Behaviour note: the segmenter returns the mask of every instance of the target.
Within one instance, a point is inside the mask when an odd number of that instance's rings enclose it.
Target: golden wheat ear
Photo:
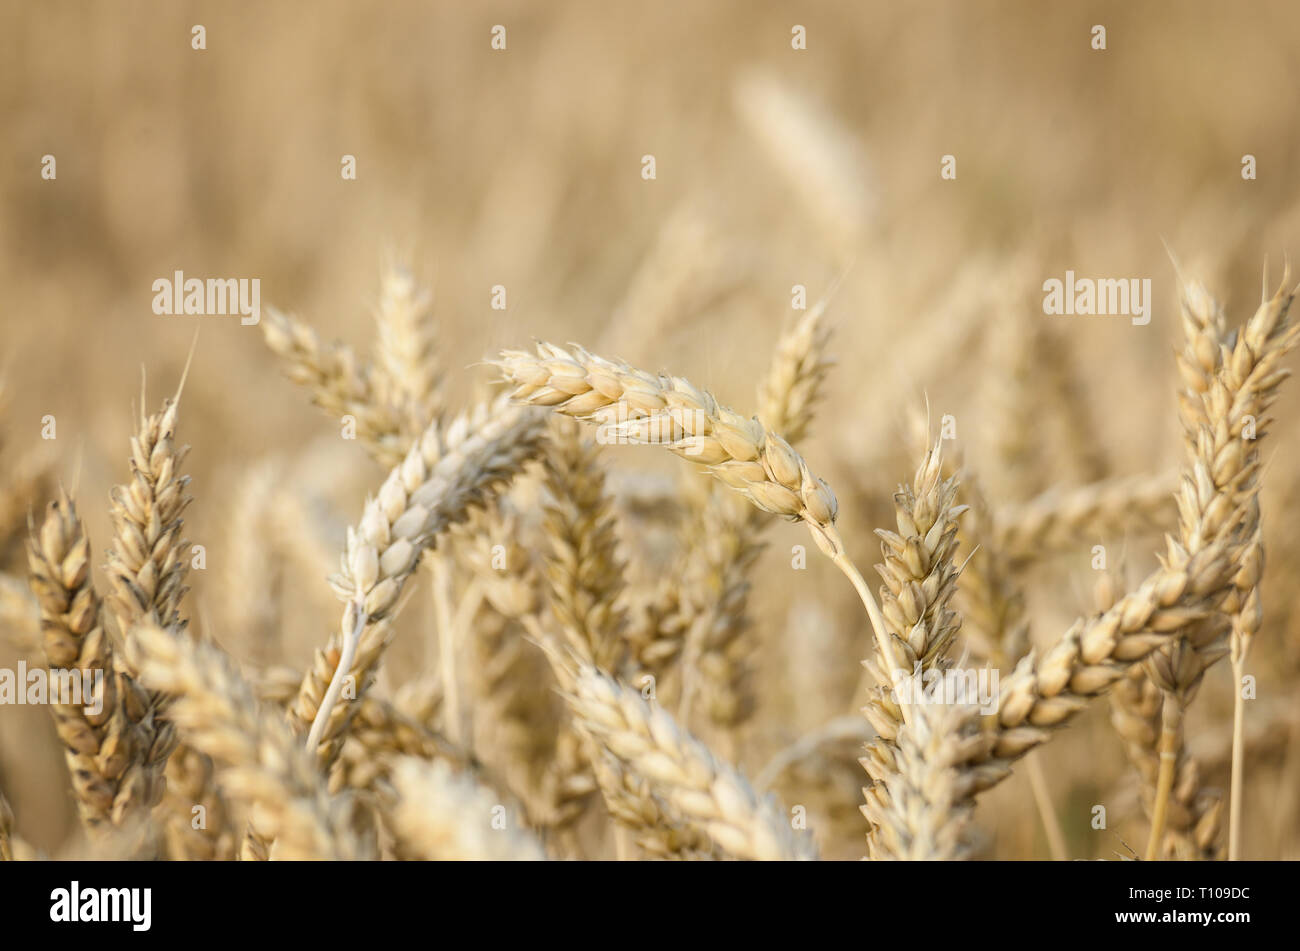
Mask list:
[[[275,857],[287,859],[358,859],[372,856],[366,841],[357,834],[352,805],[347,797],[332,797],[310,754],[301,747],[282,718],[262,708],[251,685],[244,679],[228,656],[213,646],[201,644],[148,620],[136,625],[130,643],[134,661],[147,685],[174,698],[168,712],[190,745],[217,764],[221,789],[248,811],[254,828],[264,841],[275,840]]]
[[[766,429],[756,417],[747,419],[680,377],[656,375],[590,354],[579,347],[565,348],[541,342],[535,354],[518,351],[504,351],[496,363],[513,387],[512,400],[545,407],[588,423],[603,423],[602,432],[615,441],[658,445],[701,466],[762,510],[806,525],[818,546],[851,581],[865,608],[884,655],[888,656],[888,627],[864,579],[848,555],[835,523],[839,505],[828,483],[812,474],[807,462],[779,435]]]

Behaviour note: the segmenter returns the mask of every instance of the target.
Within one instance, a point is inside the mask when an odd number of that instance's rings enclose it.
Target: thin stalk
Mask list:
[[[900,670],[897,666],[885,620],[882,613],[861,574],[848,556],[841,544],[837,544],[838,551],[832,559],[853,585],[867,611],[882,657],[882,661],[888,671],[894,688],[898,689]],[[907,703],[898,703],[906,725],[911,723]]]
[[[1162,725],[1158,748],[1159,754],[1159,766],[1155,802],[1152,815],[1150,835],[1145,857],[1148,862],[1158,859],[1165,832],[1168,805],[1175,777],[1180,734],[1183,711],[1181,703],[1173,693],[1166,693],[1162,710]]]
[[[368,620],[363,604],[355,603],[356,621],[353,629],[344,639],[340,657],[326,693],[317,711],[310,728],[307,741],[307,749],[314,755],[332,711],[338,700],[344,682],[350,671],[359,643],[360,638]]]
[[[1233,657],[1234,704],[1229,813],[1229,838],[1228,861],[1236,861],[1240,859],[1244,758],[1244,699],[1242,695],[1242,681],[1244,674],[1244,656]]]
[[[1026,768],[1031,787],[1048,842],[1053,861],[1065,861],[1069,858],[1064,836],[1047,785],[1036,750],[1026,757]]]
[[[455,625],[450,602],[451,588],[449,570],[444,558],[434,557],[431,565],[433,580],[431,585],[436,624],[438,633],[440,660],[440,674],[443,686],[444,726],[448,740],[458,747],[461,743],[461,717],[459,687],[457,674]]]

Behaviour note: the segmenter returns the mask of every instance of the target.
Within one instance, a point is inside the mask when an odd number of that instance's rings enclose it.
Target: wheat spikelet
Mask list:
[[[142,414],[131,442],[131,481],[113,488],[110,507],[115,533],[105,567],[110,583],[112,609],[124,639],[139,621],[149,618],[179,630],[187,625],[179,611],[189,567],[188,541],[181,537],[184,510],[192,500],[187,491],[190,479],[180,471],[190,447],[174,443],[180,394],[165,402],[161,412],[147,417]],[[187,788],[177,791],[178,802],[188,806],[166,811],[171,843],[194,842],[196,857],[215,855],[222,849],[223,812],[215,790],[208,788],[204,777],[211,774],[210,765],[186,754],[189,765],[181,775]],[[142,737],[140,746],[144,753],[143,773],[147,778],[145,805],[157,805],[166,790],[166,767],[177,745],[174,729],[165,718],[167,698],[154,692],[144,696],[149,709],[141,716],[132,716]],[[213,819],[196,838],[187,815],[194,804],[214,809]]]
[[[221,566],[223,589],[232,595],[220,601],[222,629],[238,633],[256,658],[265,661],[273,657],[282,626],[282,564],[277,556],[281,531],[279,516],[284,507],[279,489],[285,477],[279,466],[270,460],[264,460],[240,473],[228,509],[229,515],[225,527],[225,554]]]
[[[817,233],[828,240],[830,249],[845,255],[859,242],[864,228],[873,216],[874,196],[862,147],[838,119],[771,74],[753,72],[742,75],[734,87],[735,104],[742,119],[801,198],[797,205],[811,214],[817,226]]]
[[[963,565],[961,583],[956,600],[962,616],[964,637],[978,645],[980,653],[998,668],[1011,665],[1018,661],[1030,646],[1029,626],[1024,617],[1024,596],[1014,579],[1011,563],[994,540],[995,527],[993,514],[979,481],[970,469],[964,469],[961,479],[969,505],[969,516],[962,521],[958,536],[959,545],[969,554]]]
[[[253,824],[263,838],[276,840],[276,857],[287,859],[355,859],[369,857],[354,829],[350,803],[345,798],[331,797],[310,756],[299,745],[281,719],[261,707],[252,688],[239,674],[225,654],[211,646],[194,643],[149,621],[137,625],[130,642],[142,679],[154,689],[174,697],[168,713],[193,748],[209,756],[218,765],[220,786],[229,797],[252,811]]]
[[[1149,816],[1154,806],[1160,762],[1159,746],[1163,705],[1163,692],[1148,676],[1142,665],[1131,667],[1110,693],[1111,723],[1124,744],[1125,752],[1137,775],[1142,806]],[[1167,817],[1166,841],[1161,855],[1186,859],[1212,859],[1216,857],[1222,799],[1215,793],[1201,788],[1197,761],[1180,747]],[[1122,588],[1115,572],[1103,572],[1096,586],[1096,608],[1103,612],[1113,605]]]
[[[591,769],[611,817],[632,835],[633,843],[654,859],[682,861],[714,860],[720,857],[717,848],[706,834],[676,813],[669,804],[654,792],[652,785],[646,778],[624,768],[620,760],[606,750],[597,748],[598,752],[591,759]]]
[[[1258,492],[1259,453],[1256,443],[1269,423],[1264,415],[1289,371],[1279,365],[1300,338],[1300,326],[1287,321],[1294,293],[1285,291],[1289,270],[1273,297],[1266,296],[1252,317],[1230,337],[1226,336],[1224,312],[1201,285],[1184,287],[1182,312],[1187,344],[1178,364],[1185,386],[1180,395],[1180,416],[1184,424],[1189,474],[1184,477],[1179,496],[1181,551],[1194,553],[1217,538],[1230,537],[1240,546],[1237,558],[1239,569],[1223,606],[1224,618],[1213,616],[1188,626],[1181,639],[1151,658],[1146,671],[1166,693],[1162,714],[1161,761],[1148,857],[1160,847],[1178,756],[1182,746],[1182,717],[1208,668],[1230,650],[1222,643],[1230,628],[1234,676],[1239,682],[1249,642],[1260,622],[1258,586],[1263,559]],[[1237,848],[1240,796],[1233,803],[1230,855]],[[1240,730],[1242,711],[1239,697],[1235,708],[1235,728]],[[1240,774],[1234,768],[1234,790],[1240,785]]]
[[[560,712],[548,661],[539,649],[527,640],[524,619],[535,617],[542,607],[541,584],[526,541],[521,517],[507,498],[501,498],[472,522],[463,561],[484,594],[483,602],[473,620],[471,679],[474,695],[474,748],[485,761],[504,773],[511,789],[532,791],[553,761]]]
[[[115,487],[110,498],[115,535],[105,568],[111,585],[110,605],[123,633],[131,629],[139,619],[152,616],[165,626],[185,626],[179,615],[180,602],[188,589],[184,585],[189,568],[187,541],[181,537],[182,514],[192,498],[186,493],[190,479],[179,470],[190,448],[173,443],[179,402],[168,399],[160,413],[141,418],[131,441],[130,482]]]
[[[1212,615],[1230,585],[1234,572],[1226,545],[1217,541],[1178,566],[1168,562],[1152,572],[1140,585],[1120,598],[1110,609],[1086,621],[1078,620],[1040,660],[1036,651],[1026,655],[1000,683],[1000,706],[988,725],[998,738],[989,755],[971,765],[977,773],[976,791],[984,790],[1006,778],[1014,761],[1048,740],[1093,698],[1104,693],[1187,624]]]
[[[726,755],[733,755],[734,731],[751,717],[756,706],[751,684],[753,644],[747,608],[750,572],[762,549],[760,538],[765,523],[757,510],[739,505],[734,497],[718,486],[693,508],[688,521],[687,545],[688,567],[677,597],[669,602],[675,609],[660,614],[665,626],[651,636],[653,649],[666,653],[674,629],[685,634],[681,710],[683,720],[689,724],[697,695],[704,697],[704,710]],[[825,356],[830,331],[821,322],[833,290],[810,310],[788,322],[777,343],[767,373],[757,386],[760,417],[765,427],[795,442],[807,435],[830,361]]]
[[[767,372],[758,385],[758,415],[768,429],[780,433],[790,444],[800,444],[808,435],[826,376],[834,365],[827,355],[830,332],[823,319],[833,293],[833,289],[812,307],[789,320],[778,340]]]
[[[752,624],[747,612],[751,568],[761,551],[757,528],[745,512],[737,513],[730,499],[715,494],[692,523],[688,567],[676,594],[681,620],[669,618],[672,623],[685,623],[682,683],[681,716],[688,724],[695,706],[702,706],[716,737],[730,743],[730,732],[750,718],[756,706],[751,684],[753,643],[749,635]]]
[[[168,759],[165,773],[166,781],[164,796],[154,814],[162,820],[164,828],[164,846],[168,858],[186,860],[231,860],[236,856],[238,839],[227,802],[216,782],[216,769],[210,758],[182,743]]]

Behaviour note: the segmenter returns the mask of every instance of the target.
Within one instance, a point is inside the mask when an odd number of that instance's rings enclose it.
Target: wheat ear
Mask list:
[[[102,622],[101,605],[91,579],[90,544],[72,501],[62,489],[57,500],[50,503],[40,531],[33,531],[29,544],[30,585],[40,608],[41,643],[50,670],[80,671],[84,682],[97,673],[102,676],[102,692],[81,705],[50,705],[58,734],[63,742],[79,813],[88,830],[95,834],[121,822],[142,802],[141,789],[146,784],[141,767],[142,758],[134,755],[133,746],[140,741],[132,719],[128,717],[118,691],[133,688],[131,701],[142,714],[140,691],[115,671],[112,647]]]
[[[1146,670],[1165,693],[1160,744],[1161,761],[1146,857],[1155,858],[1162,846],[1167,811],[1182,745],[1181,720],[1208,667],[1228,653],[1227,627],[1240,633],[1258,625],[1258,582],[1262,569],[1258,494],[1259,442],[1268,423],[1264,415],[1289,372],[1280,363],[1300,339],[1300,326],[1287,321],[1293,294],[1280,288],[1271,298],[1266,295],[1252,317],[1229,338],[1223,310],[1200,284],[1183,284],[1182,310],[1186,344],[1178,363],[1184,387],[1179,396],[1180,417],[1184,425],[1188,472],[1178,497],[1180,548],[1175,557],[1196,552],[1217,538],[1229,538],[1236,547],[1237,577],[1223,605],[1223,613],[1187,626],[1180,639],[1151,658]]]
[[[661,445],[683,458],[697,463],[762,510],[806,525],[818,546],[850,580],[863,603],[883,652],[888,652],[887,625],[863,578],[848,556],[835,524],[838,505],[829,485],[812,474],[806,462],[782,437],[765,428],[757,418],[746,419],[681,378],[650,374],[625,364],[606,360],[577,347],[568,349],[541,342],[535,355],[520,351],[504,351],[497,364],[515,388],[511,397],[521,402],[549,407],[557,412],[589,422],[607,422],[601,432],[618,440]]]
[[[1022,565],[1100,538],[1120,537],[1138,532],[1156,533],[1173,529],[1178,521],[1174,493],[1178,483],[1177,473],[1172,471],[1154,476],[1143,475],[1110,478],[1072,489],[1051,488],[1027,502],[1000,507],[995,513],[993,538],[998,548],[1013,564]]]
[[[598,740],[627,770],[650,781],[656,792],[680,815],[708,834],[720,848],[739,858],[761,860],[785,860],[815,858],[815,850],[807,837],[797,836],[775,800],[760,798],[740,772],[718,761],[701,742],[681,730],[665,710],[644,700],[641,695],[591,667],[580,667],[568,700],[583,729]]]
[[[870,810],[876,827],[874,847],[879,860],[951,861],[971,858],[970,829],[973,804],[970,800],[971,775],[961,767],[991,744],[994,738],[979,729],[978,708],[961,704],[921,703],[914,705],[912,722],[898,734],[894,753],[895,769],[883,780],[888,793],[887,806]]]
[[[872,780],[864,794],[868,802],[885,796],[884,780],[897,769],[894,743],[905,720],[907,704],[894,692],[897,684],[915,677],[917,685],[925,672],[947,667],[946,652],[960,627],[960,617],[948,606],[956,590],[959,570],[954,559],[957,544],[958,520],[968,507],[956,504],[957,479],[943,478],[941,450],[937,442],[924,456],[910,485],[901,486],[894,498],[898,532],[877,529],[884,561],[876,567],[885,584],[880,589],[881,605],[890,634],[888,651],[863,661],[877,682],[863,711],[878,736],[867,744],[861,763]],[[869,819],[880,811],[863,807]]]
[[[130,642],[134,660],[146,684],[175,698],[168,712],[191,746],[209,756],[219,769],[221,787],[230,797],[252,811],[253,824],[261,837],[277,840],[277,857],[287,859],[353,859],[370,857],[354,831],[349,800],[330,796],[312,758],[301,748],[281,718],[260,706],[254,691],[224,653],[211,646],[197,643],[148,621],[137,625]]]
[[[379,301],[376,310],[377,339],[374,356],[375,383],[379,396],[402,413],[406,435],[414,439],[430,421],[442,417],[444,410],[441,373],[438,366],[435,332],[431,312],[432,295],[419,286],[408,269],[390,263],[383,269]]]
[[[375,497],[368,501],[358,526],[350,527],[339,573],[330,579],[334,591],[345,603],[340,629],[325,652],[338,651],[337,661],[322,655],[305,678],[295,711],[300,724],[309,724],[308,748],[314,750],[336,738],[346,726],[347,710],[332,718],[345,676],[355,676],[359,697],[369,681],[383,648],[368,656],[366,667],[357,667],[357,652],[367,629],[394,611],[403,587],[424,552],[448,526],[463,521],[542,451],[546,415],[498,400],[458,419],[443,433],[437,424],[431,425],[399,466],[394,468]],[[332,673],[326,685],[318,674],[327,669]]]
[[[370,371],[347,346],[336,343],[326,345],[312,328],[293,317],[272,309],[264,315],[260,323],[267,345],[281,360],[290,379],[308,388],[316,405],[335,418],[350,417],[355,421],[357,438],[374,458],[386,467],[401,463],[411,442],[404,430],[405,422],[399,410],[382,398]]]

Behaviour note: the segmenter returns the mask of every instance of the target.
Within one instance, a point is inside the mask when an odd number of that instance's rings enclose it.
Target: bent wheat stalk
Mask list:
[[[757,418],[747,419],[679,376],[656,375],[593,355],[577,346],[570,349],[539,342],[536,354],[505,350],[496,364],[515,387],[510,397],[522,403],[549,407],[557,412],[601,426],[597,439],[660,445],[679,456],[700,465],[761,510],[805,524],[818,546],[851,581],[866,609],[884,657],[890,656],[888,627],[864,579],[848,555],[835,523],[839,505],[829,485],[811,472],[806,462],[781,436],[765,428]]]

